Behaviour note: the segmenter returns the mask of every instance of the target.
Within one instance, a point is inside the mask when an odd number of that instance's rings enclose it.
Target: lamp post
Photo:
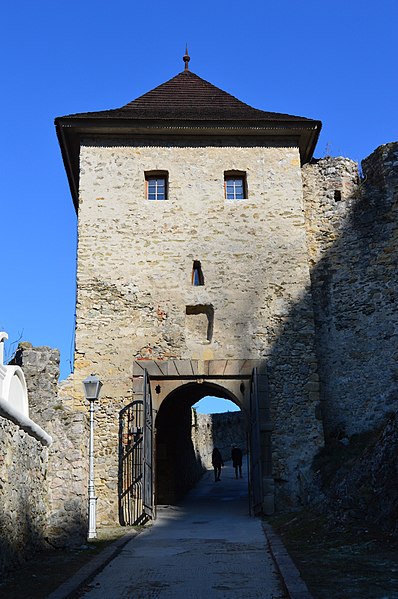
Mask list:
[[[96,538],[96,505],[97,497],[95,496],[94,477],[94,403],[98,400],[100,391],[102,384],[100,380],[93,374],[83,381],[85,396],[90,404],[90,426],[89,449],[89,471],[88,494],[88,518],[89,522],[88,539]]]

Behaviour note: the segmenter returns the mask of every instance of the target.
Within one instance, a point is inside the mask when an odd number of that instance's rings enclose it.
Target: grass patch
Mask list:
[[[378,530],[371,530],[363,528],[332,528],[326,515],[308,510],[280,515],[269,520],[279,534],[312,594],[317,599],[398,599],[398,541],[379,535]]]

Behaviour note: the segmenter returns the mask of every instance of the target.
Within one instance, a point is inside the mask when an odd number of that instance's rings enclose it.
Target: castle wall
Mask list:
[[[26,415],[6,409],[8,402],[3,401],[0,422],[0,574],[16,567],[37,550],[53,547],[71,547],[80,545],[85,540],[87,532],[87,446],[88,434],[85,415],[80,411],[74,411],[68,404],[69,398],[60,396],[58,388],[59,366],[59,351],[46,347],[33,348],[30,343],[21,343],[13,360],[13,364],[21,367],[27,384],[30,420]]]
[[[33,552],[43,547],[45,543],[48,503],[48,482],[47,478],[49,449],[41,444],[37,439],[25,432],[16,424],[0,415],[0,496],[1,500],[0,521],[0,575],[17,566]]]
[[[359,183],[356,163],[344,158],[325,158],[303,168],[304,194],[315,319],[317,331],[317,352],[319,360],[324,425],[327,436],[342,437],[370,429],[378,425],[388,412],[398,409],[397,377],[398,317],[396,309],[398,244],[397,231],[398,143],[392,143],[380,147],[362,162],[364,179]]]
[[[53,442],[48,451],[45,473],[46,505],[46,517],[45,536],[51,546],[59,547],[80,545],[85,539],[87,531],[87,508],[88,430],[86,413],[72,409],[72,399],[58,390],[59,366],[59,351],[48,347],[33,347],[28,343],[21,343],[14,361],[22,367],[27,385],[31,418],[51,435]]]
[[[319,398],[306,237],[303,214],[302,187],[298,148],[261,145],[255,146],[245,140],[233,139],[226,145],[221,142],[176,144],[168,140],[159,145],[148,142],[86,141],[81,148],[75,373],[71,381],[76,409],[85,409],[81,392],[81,379],[95,371],[104,383],[98,412],[96,441],[100,462],[97,467],[100,520],[115,521],[117,511],[118,413],[131,399],[132,360],[141,358],[232,359],[267,358],[272,413],[275,426],[274,445],[275,469],[281,494],[297,500],[299,471],[308,469],[313,455],[322,443],[321,426],[315,415]],[[169,200],[160,202],[146,201],[144,171],[165,170],[169,172]],[[246,171],[249,196],[245,201],[224,201],[224,173],[228,170]],[[192,287],[191,278],[193,260],[201,260],[206,286]],[[211,319],[211,339],[204,339],[200,333],[207,318]],[[195,315],[195,306],[201,306],[205,312]],[[292,308],[297,318],[291,319]]]

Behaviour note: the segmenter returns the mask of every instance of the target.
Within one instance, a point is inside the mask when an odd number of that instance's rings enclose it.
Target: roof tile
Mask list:
[[[68,117],[123,119],[156,119],[223,120],[300,121],[309,119],[290,115],[264,111],[253,108],[203,79],[189,70],[185,70],[166,82],[120,108],[96,112],[80,113]]]

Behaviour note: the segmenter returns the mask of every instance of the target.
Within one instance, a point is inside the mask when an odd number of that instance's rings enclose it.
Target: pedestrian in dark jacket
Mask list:
[[[214,447],[212,454],[212,463],[214,470],[214,472],[215,482],[221,481],[220,480],[221,469],[224,465],[221,454],[217,447]]]
[[[231,458],[233,463],[233,467],[235,470],[235,474],[237,480],[238,478],[238,471],[239,473],[239,477],[242,478],[242,453],[241,449],[234,445],[232,448],[231,454]]]

